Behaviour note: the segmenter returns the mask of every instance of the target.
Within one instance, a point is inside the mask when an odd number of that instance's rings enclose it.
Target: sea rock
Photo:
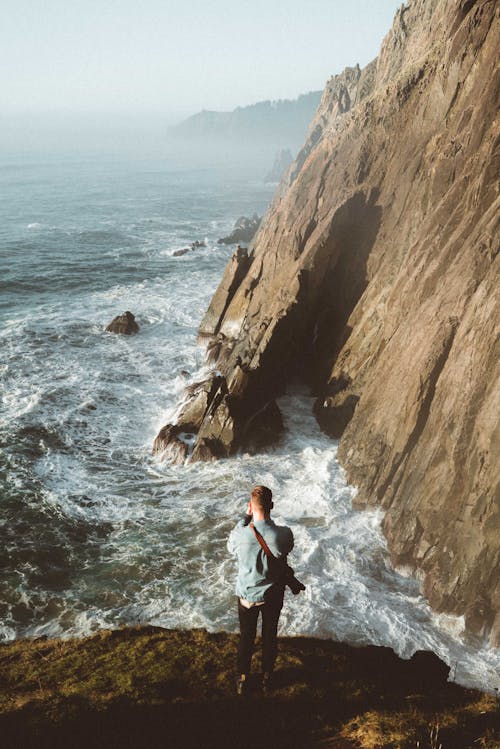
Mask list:
[[[182,248],[173,252],[172,255],[174,257],[179,257],[184,255],[193,250],[207,246],[205,241],[196,240],[195,242],[191,243],[190,247]]]
[[[500,511],[498,493],[500,387],[499,290],[498,98],[500,27],[496,5],[487,1],[417,0],[400,8],[377,59],[364,68],[349,68],[328,82],[305,143],[253,240],[251,259],[239,266],[233,255],[199,332],[208,337],[213,361],[228,385],[228,392],[209,406],[196,438],[224,438],[224,455],[240,446],[246,424],[298,374],[311,385],[318,397],[316,412],[323,427],[340,438],[338,455],[350,481],[358,486],[358,505],[381,505],[385,511],[383,527],[394,564],[421,570],[425,595],[436,609],[464,616],[469,630],[498,644],[500,604]]]
[[[251,218],[243,216],[239,217],[235,223],[233,231],[229,235],[218,240],[218,244],[227,244],[225,245],[240,243],[240,242],[249,243],[255,235],[260,225],[261,219],[255,212]]]
[[[265,178],[265,183],[271,183],[280,182],[282,178],[293,162],[293,157],[290,149],[286,148],[287,149],[282,149],[277,152],[272,168],[267,174]]]
[[[153,454],[167,454],[171,461],[175,464],[183,463],[187,457],[189,448],[188,443],[180,438],[183,433],[183,428],[177,425],[171,424],[166,424],[160,431],[155,439],[153,446]]]
[[[185,432],[197,431],[201,425],[208,408],[213,401],[215,396],[219,390],[225,386],[225,382],[224,378],[215,374],[212,378],[190,385],[185,390],[185,400],[177,417],[177,423],[185,425]]]
[[[106,328],[106,332],[110,332],[118,334],[131,335],[139,332],[139,326],[135,320],[135,316],[129,311],[127,311],[122,314],[115,317],[112,321]]]

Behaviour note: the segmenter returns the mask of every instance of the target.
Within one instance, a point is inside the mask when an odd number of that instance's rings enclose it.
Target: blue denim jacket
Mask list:
[[[264,595],[274,582],[269,573],[267,557],[256,538],[252,529],[248,527],[252,517],[246,514],[237,524],[230,534],[227,545],[230,552],[237,555],[238,563],[238,574],[236,588],[236,595],[252,603],[264,601]],[[261,533],[273,554],[277,557],[285,557],[292,550],[294,542],[292,530],[285,526],[277,526],[271,519],[254,521],[255,528]]]

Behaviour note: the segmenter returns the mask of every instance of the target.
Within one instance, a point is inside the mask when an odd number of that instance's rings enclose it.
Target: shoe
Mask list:
[[[238,697],[242,697],[246,695],[248,687],[248,682],[245,674],[241,674],[236,683],[236,693]]]
[[[265,697],[269,696],[271,691],[271,673],[265,671],[262,676],[261,685],[262,695]]]

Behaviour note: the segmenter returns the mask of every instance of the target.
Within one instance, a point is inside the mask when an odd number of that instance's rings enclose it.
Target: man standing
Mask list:
[[[293,547],[293,534],[289,527],[275,525],[270,516],[273,506],[271,490],[264,486],[256,486],[252,491],[246,514],[231,532],[228,542],[229,551],[236,554],[238,559],[238,573],[236,591],[238,598],[238,610],[240,629],[240,637],[237,660],[238,675],[237,692],[240,696],[246,693],[259,614],[262,614],[262,665],[263,669],[262,686],[264,693],[268,690],[277,652],[277,630],[280,613],[283,605],[284,587],[283,576],[279,574],[279,564],[269,564],[270,560],[265,548],[266,545],[274,557],[286,563],[286,556]]]

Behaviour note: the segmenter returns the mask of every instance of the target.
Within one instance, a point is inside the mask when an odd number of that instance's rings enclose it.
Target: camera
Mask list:
[[[284,576],[285,585],[289,587],[293,595],[296,595],[305,590],[305,585],[296,578],[294,572],[293,568],[288,565],[286,565]]]

